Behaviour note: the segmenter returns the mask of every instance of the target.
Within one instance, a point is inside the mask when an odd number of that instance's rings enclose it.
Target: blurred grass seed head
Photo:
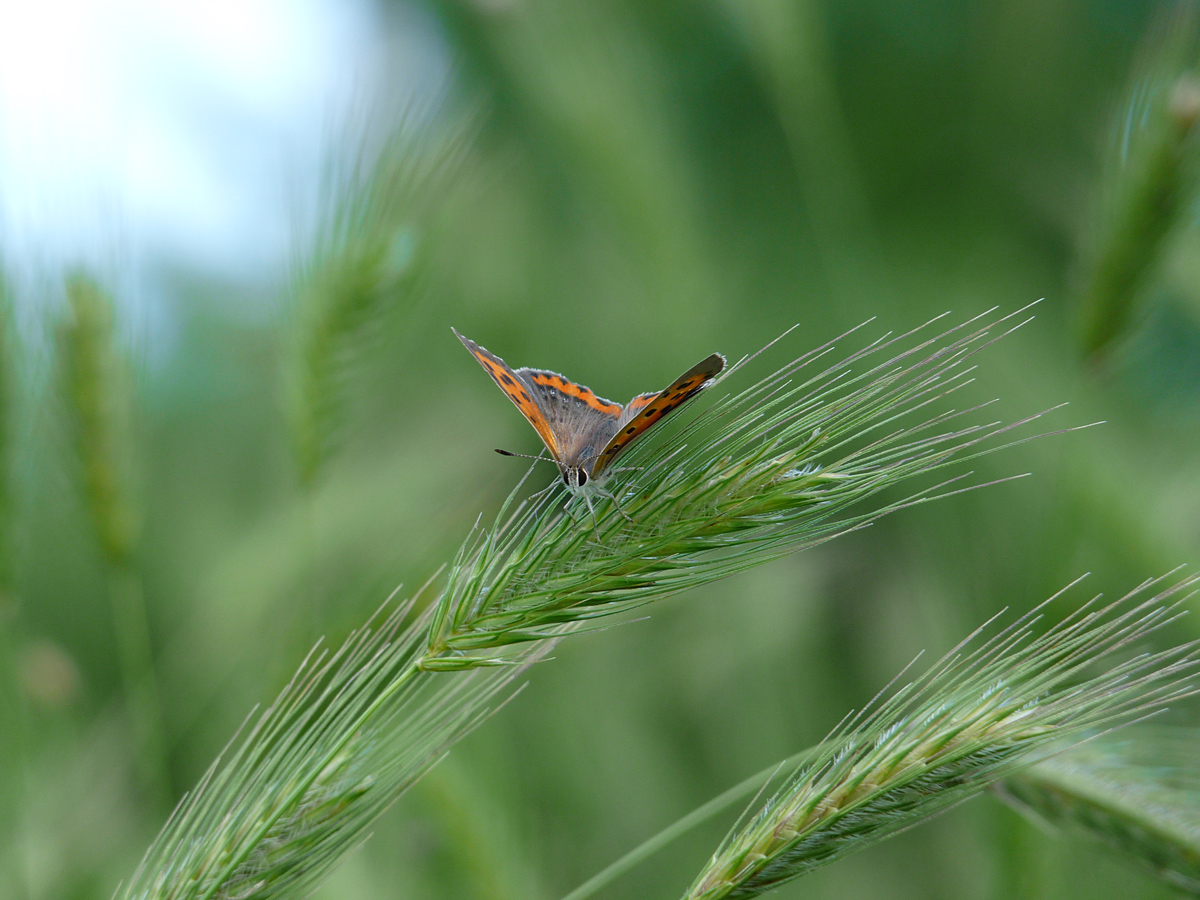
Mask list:
[[[1200,10],[1191,0],[1173,5],[1147,36],[1131,73],[1121,117],[1113,130],[1099,192],[1089,244],[1081,259],[1078,317],[1083,349],[1092,360],[1100,360],[1115,341],[1127,334],[1145,290],[1177,229],[1186,222],[1197,198],[1198,149],[1195,129],[1200,113]]]

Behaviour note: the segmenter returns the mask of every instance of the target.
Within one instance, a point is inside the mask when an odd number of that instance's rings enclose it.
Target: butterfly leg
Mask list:
[[[589,497],[585,494],[582,494],[584,501],[591,515],[594,536],[598,544],[603,545],[603,541],[599,537],[598,522],[594,508]],[[575,499],[574,494],[563,507],[563,512],[572,522],[575,527],[580,527],[582,523],[571,513],[570,509],[572,502]]]
[[[617,498],[613,493],[606,491],[600,491],[601,495],[609,499],[619,514],[630,524],[634,524],[634,520],[623,510]]]
[[[563,514],[571,521],[574,526],[579,527],[580,522],[571,512],[571,501],[569,498],[567,502],[562,508]]]
[[[584,493],[583,498],[591,515],[594,535],[597,542],[603,546],[603,542],[599,535],[598,522],[594,507],[591,498],[588,494]]]

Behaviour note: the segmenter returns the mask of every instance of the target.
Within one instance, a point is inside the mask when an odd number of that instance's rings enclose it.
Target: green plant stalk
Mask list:
[[[152,647],[141,577],[135,569],[129,566],[109,565],[107,579],[123,683],[147,781],[159,794],[159,801],[169,802],[170,793],[165,768],[166,750],[163,738],[156,676],[152,660]]]
[[[1191,793],[1164,802],[1161,791],[1151,795],[1143,789],[1147,774],[1120,760],[1124,765],[1116,768],[1108,758],[1103,766],[1091,765],[1096,754],[1089,751],[1093,744],[1085,734],[1080,739],[1090,743],[1020,770],[993,786],[993,792],[1021,811],[1042,821],[1080,830],[1134,858],[1176,887],[1200,896],[1200,802],[1200,744],[1194,731],[1178,742],[1187,747],[1186,772]],[[829,749],[820,744],[752,776],[673,823],[563,897],[562,900],[586,900],[678,838],[759,791],[779,772],[806,763]],[[1156,763],[1151,773],[1160,777],[1170,760],[1150,753]]]
[[[1147,775],[1122,759],[1118,768],[1110,758],[1094,762],[1093,742],[1025,768],[993,786],[993,791],[1010,804],[1045,821],[1081,829],[1138,859],[1177,887],[1196,893],[1200,886],[1200,806],[1195,799],[1200,793],[1200,737],[1191,731],[1177,742],[1187,748],[1185,775],[1193,793],[1175,797],[1172,805],[1163,800],[1161,790],[1152,796],[1139,788]],[[753,775],[675,822],[564,896],[561,900],[586,900],[678,838],[760,790],[781,772],[809,761],[829,749],[820,744]],[[1150,754],[1155,760],[1154,775],[1170,763],[1168,754]],[[1161,812],[1179,811],[1174,820],[1164,821]],[[1127,734],[1121,730],[1113,738]]]
[[[738,803],[745,801],[760,791],[781,771],[792,769],[821,751],[819,745],[796,754],[749,777],[681,818],[641,844],[564,896],[561,900],[586,900],[676,840]]]
[[[125,697],[138,751],[140,777],[156,803],[163,806],[170,805],[171,793],[166,767],[166,748],[163,736],[161,708],[141,576],[132,566],[115,564],[110,560],[106,566],[107,590],[117,646],[123,693]]]
[[[1055,849],[1047,843],[1044,831],[1034,827],[1017,813],[990,817],[989,835],[994,846],[993,852],[995,875],[987,895],[995,900],[1038,900],[1047,894],[1049,887],[1046,882],[1046,865]],[[991,790],[994,794],[998,787],[993,786]]]

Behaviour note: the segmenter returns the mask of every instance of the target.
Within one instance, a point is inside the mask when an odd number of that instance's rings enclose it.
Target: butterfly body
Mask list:
[[[640,394],[624,406],[598,396],[590,389],[551,371],[527,368],[512,369],[501,359],[455,331],[455,334],[536,430],[559,468],[564,484],[574,492],[598,487],[612,471],[611,464],[629,445],[663,418],[703,390],[724,367],[725,359],[719,354],[714,354],[692,368],[663,391]]]

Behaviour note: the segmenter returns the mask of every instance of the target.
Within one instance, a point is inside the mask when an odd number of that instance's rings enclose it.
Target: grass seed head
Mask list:
[[[1088,616],[1071,616],[1039,638],[1029,632],[1032,615],[1021,619],[969,654],[963,645],[934,665],[926,676],[865,712],[830,736],[820,757],[794,774],[745,826],[733,831],[685,895],[686,900],[753,897],[872,842],[883,839],[981,791],[1004,776],[1102,728],[1143,715],[1200,688],[1200,656],[1193,646],[1128,658],[1124,650],[1170,620],[1168,598],[1197,582],[1193,577],[1161,592],[1148,607],[1138,591]],[[1078,678],[1080,668],[1103,661],[1109,666],[1090,677]],[[1074,649],[1059,653],[1064,641]]]

